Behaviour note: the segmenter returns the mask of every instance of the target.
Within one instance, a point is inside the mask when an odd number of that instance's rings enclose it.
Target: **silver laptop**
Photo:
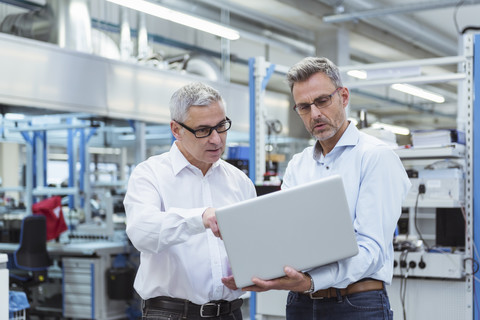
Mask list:
[[[341,176],[335,175],[289,189],[275,192],[217,209],[216,214],[218,223],[230,262],[237,287],[241,288],[251,285],[252,276],[262,279],[271,279],[284,276],[284,266],[290,266],[301,271],[331,263],[358,254],[358,249]]]

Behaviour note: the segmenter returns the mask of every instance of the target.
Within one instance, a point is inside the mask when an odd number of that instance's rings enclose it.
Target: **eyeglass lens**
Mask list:
[[[295,106],[295,108],[299,114],[305,114],[310,112],[312,104],[313,104],[319,109],[321,109],[329,106],[332,102],[332,99],[333,95],[341,88],[337,88],[332,94],[324,96],[316,97],[318,98],[314,99],[313,103],[307,104],[309,103],[302,103]]]
[[[197,138],[201,138],[209,136],[213,131],[214,130],[215,130],[219,133],[221,133],[225,132],[230,129],[231,125],[231,121],[226,120],[213,127],[208,127],[202,128],[195,130],[195,135]]]

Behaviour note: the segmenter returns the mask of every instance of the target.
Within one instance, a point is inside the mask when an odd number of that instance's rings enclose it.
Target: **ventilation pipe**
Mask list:
[[[121,9],[121,19],[120,42],[120,49],[121,59],[124,60],[128,60],[132,57],[133,51],[131,37],[130,26],[128,16],[128,12],[127,8],[122,6]]]
[[[53,11],[55,27],[50,37],[50,42],[58,44],[60,47],[90,53],[93,51],[92,47],[91,22],[90,13],[88,7],[87,0],[47,0],[47,6],[51,7]]]
[[[4,19],[0,25],[0,31],[24,37],[53,43],[57,44],[61,47],[91,53],[92,49],[91,23],[87,0],[47,0],[45,6],[37,10],[30,11],[25,13],[9,15]]]
[[[146,14],[142,12],[138,12],[138,21],[137,48],[137,56],[138,60],[143,60],[148,58],[150,51],[149,53],[148,40],[148,35],[146,25]]]
[[[359,112],[359,121],[358,125],[359,129],[366,128],[368,127],[367,116],[367,110],[365,109],[361,109]]]
[[[221,78],[221,72],[219,66],[215,63],[211,57],[199,54],[191,54],[188,58],[185,63],[184,68],[188,73],[195,74],[206,78],[211,81],[218,82]]]
[[[43,41],[49,41],[52,30],[54,26],[53,20],[54,20],[52,8],[48,4],[41,8],[24,13],[7,15],[0,24],[0,32],[16,35],[22,37]]]
[[[386,16],[379,16],[371,19],[362,19],[366,23],[376,27],[380,27],[387,30],[391,33],[404,40],[412,43],[423,49],[438,55],[443,55],[452,56],[457,54],[457,44],[455,40],[447,38],[438,32],[430,28],[421,25],[413,19],[403,16],[390,15]],[[349,2],[345,5],[351,12],[366,11],[375,8],[381,7],[381,3],[375,0],[358,0]],[[336,16],[324,17],[324,22],[332,22]],[[316,0],[322,3],[331,6],[330,0]]]

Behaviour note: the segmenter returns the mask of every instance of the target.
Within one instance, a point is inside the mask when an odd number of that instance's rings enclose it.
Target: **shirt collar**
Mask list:
[[[333,151],[339,147],[342,147],[353,146],[357,144],[359,139],[359,131],[355,126],[355,125],[350,122],[347,128],[337,143],[332,151]],[[313,155],[313,159],[317,160],[321,159],[322,153],[322,148],[319,141],[317,140],[314,146]]]
[[[176,175],[185,168],[190,166],[194,167],[185,157],[179,149],[175,142],[174,142],[171,147],[170,152],[170,156],[171,158],[174,175]],[[207,174],[210,172],[220,164],[220,159],[213,163],[211,167],[208,171]]]

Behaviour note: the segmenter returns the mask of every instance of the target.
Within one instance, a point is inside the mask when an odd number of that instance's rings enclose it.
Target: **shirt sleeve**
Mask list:
[[[355,207],[353,223],[359,249],[359,253],[356,256],[308,271],[314,280],[315,290],[331,287],[344,288],[351,283],[381,272],[384,267],[389,268],[385,264],[388,255],[392,254],[392,241],[397,222],[400,215],[403,200],[410,186],[405,170],[397,155],[391,150],[387,148],[380,148],[366,154],[362,162],[358,196]]]
[[[150,167],[139,165],[135,169],[130,178],[128,184],[127,192],[124,200],[124,204],[127,218],[126,225],[126,232],[133,245],[141,252],[153,253],[157,253],[173,245],[187,241],[191,236],[204,232],[205,228],[202,221],[202,215],[206,207],[186,209],[184,208],[169,208],[168,211],[163,211],[163,196],[155,179],[155,175]]]

